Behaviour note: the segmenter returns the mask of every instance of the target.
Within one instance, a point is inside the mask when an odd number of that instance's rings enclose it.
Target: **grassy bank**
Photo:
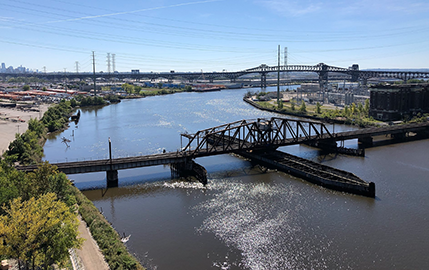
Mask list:
[[[73,187],[72,192],[74,195],[79,206],[79,212],[80,214],[87,224],[94,239],[97,243],[104,256],[106,261],[111,269],[129,269],[142,270],[144,269],[134,256],[130,254],[124,245],[120,240],[119,234],[114,230],[110,224],[89,199],[84,196],[77,188]]]
[[[295,104],[294,102],[285,103],[279,106],[271,101],[253,101],[245,96],[244,101],[259,109],[274,112],[281,114],[296,116],[327,122],[354,125],[362,127],[378,126],[383,123],[368,116],[369,104],[366,106],[357,106],[353,104],[349,106],[346,106],[342,109],[325,107],[319,104],[309,105],[303,102],[299,104]]]

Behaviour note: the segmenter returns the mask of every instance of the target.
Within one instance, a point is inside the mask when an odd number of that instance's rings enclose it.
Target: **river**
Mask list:
[[[149,269],[382,269],[427,269],[429,265],[429,233],[427,229],[429,224],[429,168],[428,157],[429,139],[367,149],[365,158],[340,155],[321,155],[316,149],[304,146],[282,147],[281,150],[354,173],[366,181],[376,183],[376,199],[328,190],[283,173],[274,171],[264,171],[241,158],[229,155],[200,158],[195,161],[207,168],[209,184],[205,188],[199,183],[170,180],[170,168],[162,166],[119,171],[119,188],[105,189],[105,173],[97,173],[69,176],[121,234],[132,235],[126,246]],[[47,141],[44,148],[46,160],[51,162],[108,158],[108,137],[112,140],[113,157],[159,153],[163,151],[176,151],[181,148],[180,133],[186,132],[193,133],[199,130],[242,119],[268,118],[276,114],[257,110],[241,100],[247,89],[203,93],[185,93],[130,100],[98,109],[83,110],[78,125],[71,123],[69,129]],[[354,129],[354,127],[337,125],[328,127],[337,131]],[[71,139],[69,148],[61,141],[62,136]],[[356,141],[349,141],[346,145],[356,148]]]

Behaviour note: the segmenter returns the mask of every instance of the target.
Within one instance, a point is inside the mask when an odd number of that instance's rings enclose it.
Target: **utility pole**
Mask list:
[[[95,53],[96,52],[92,51],[93,65],[93,76],[94,90],[94,94],[96,97],[96,81],[95,66]]]
[[[108,74],[112,73],[111,72],[110,65],[111,62],[110,61],[110,53],[107,53],[107,64]]]
[[[116,71],[115,66],[115,54],[112,54],[112,67],[114,73]]]
[[[280,45],[278,45],[278,66],[277,83],[277,104],[279,107],[280,91]]]
[[[63,86],[65,90],[66,94],[67,92],[67,83],[66,85],[67,76],[66,78],[67,72],[65,67],[64,69],[64,77]]]

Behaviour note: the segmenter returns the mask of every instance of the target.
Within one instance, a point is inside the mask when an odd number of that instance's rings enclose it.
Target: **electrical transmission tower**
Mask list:
[[[111,53],[107,53],[107,62],[108,74],[112,73],[111,72],[111,64],[110,59],[111,61],[110,54]]]
[[[96,80],[95,65],[95,53],[96,52],[92,51],[93,68],[93,76],[94,90],[94,94],[96,97]]]

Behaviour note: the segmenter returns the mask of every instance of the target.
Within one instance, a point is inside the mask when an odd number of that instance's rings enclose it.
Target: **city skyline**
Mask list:
[[[77,69],[82,72],[92,72],[92,52],[94,52],[97,71],[108,71],[107,53],[115,54],[115,69],[123,73],[137,68],[142,71],[235,71],[258,66],[263,63],[269,65],[277,65],[277,45],[281,46],[281,62],[285,61],[284,53],[287,46],[287,62],[291,65],[314,65],[321,62],[334,66],[347,67],[357,63],[361,69],[382,68],[417,69],[428,68],[429,52],[429,19],[425,16],[429,10],[429,3],[422,1],[372,1],[362,0],[351,3],[340,1],[312,1],[248,0],[230,1],[219,0],[197,1],[128,1],[119,5],[115,1],[93,2],[75,1],[71,3],[64,1],[43,0],[36,3],[6,0],[1,3],[0,24],[2,35],[0,39],[0,61],[14,67],[25,66],[33,70],[43,70],[45,66],[47,72],[73,72]]]

